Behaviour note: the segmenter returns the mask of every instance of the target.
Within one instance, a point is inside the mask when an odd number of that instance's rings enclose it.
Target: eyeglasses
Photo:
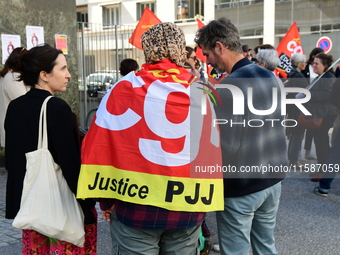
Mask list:
[[[197,58],[198,57],[194,56],[192,57],[188,57],[194,59],[196,62]]]
[[[312,62],[312,65],[318,65],[320,64],[316,62]]]

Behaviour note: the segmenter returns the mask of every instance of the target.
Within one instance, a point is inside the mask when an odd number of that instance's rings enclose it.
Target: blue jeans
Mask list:
[[[281,192],[281,182],[261,191],[239,197],[225,198],[225,204],[224,211],[217,211],[216,214],[220,249],[221,251],[221,255],[249,255],[250,247],[252,247],[253,253],[255,255],[273,255],[277,253],[275,246],[274,231]]]
[[[337,167],[339,171],[340,157],[340,132],[337,132],[337,133],[334,140],[333,146],[331,150],[330,155],[328,159],[326,164],[329,166],[332,164],[334,168]],[[319,184],[319,190],[327,193],[331,186],[331,182],[332,182],[336,175],[336,171],[329,172],[332,169],[328,168],[329,171],[325,173]],[[336,166],[333,165],[338,165]]]

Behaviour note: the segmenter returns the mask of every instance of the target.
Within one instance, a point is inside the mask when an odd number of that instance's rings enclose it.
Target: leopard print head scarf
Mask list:
[[[167,58],[171,60],[176,64],[183,67],[186,60],[186,48],[185,50],[186,43],[184,34],[182,30],[174,24],[169,22],[163,22],[155,25],[146,31],[142,36],[142,45],[144,52],[145,59],[147,64],[153,64],[163,59]]]

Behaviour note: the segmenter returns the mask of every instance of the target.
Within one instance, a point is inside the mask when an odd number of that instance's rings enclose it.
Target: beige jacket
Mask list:
[[[26,86],[21,82],[17,81],[19,74],[20,73],[16,73],[9,71],[5,76],[0,78],[0,139],[0,143],[2,147],[5,147],[5,137],[4,122],[8,105],[12,100],[26,93],[29,89],[30,88]]]

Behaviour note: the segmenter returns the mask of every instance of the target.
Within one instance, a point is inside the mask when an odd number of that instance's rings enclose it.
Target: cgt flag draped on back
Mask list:
[[[141,38],[143,33],[155,24],[162,23],[152,11],[147,7],[146,6],[141,17],[136,27],[129,40],[129,44],[130,43],[134,46],[142,50]]]
[[[196,82],[190,84],[189,80],[194,77],[183,68],[176,65],[166,58],[153,65],[144,64],[141,71],[137,73],[131,72],[116,83],[103,98],[91,127],[83,142],[81,171],[79,177],[77,198],[114,198],[132,203],[155,206],[174,211],[197,211],[204,212],[218,210],[223,210],[223,186],[221,166],[221,154],[218,128],[212,124],[215,117],[213,108],[204,91],[198,88],[200,84]],[[202,103],[206,108],[207,114],[202,114]]]
[[[282,77],[286,78],[291,69],[291,65],[290,60],[293,54],[295,53],[299,53],[304,54],[301,43],[298,29],[297,24],[298,23],[294,22],[280,43],[276,50],[277,50],[280,60],[280,62],[277,69],[278,69]]]

